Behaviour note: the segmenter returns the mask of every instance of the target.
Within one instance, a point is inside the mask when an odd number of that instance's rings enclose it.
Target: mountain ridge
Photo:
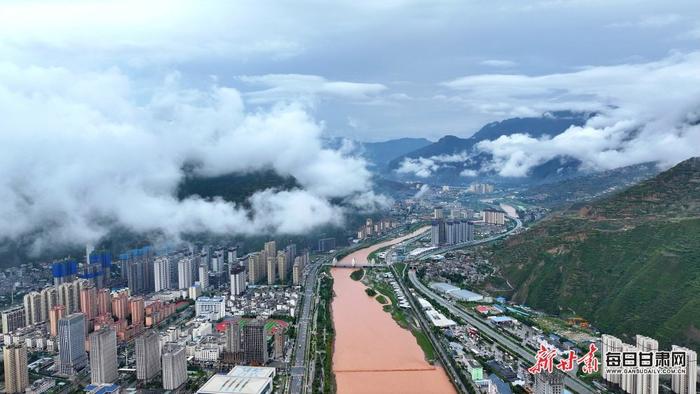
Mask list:
[[[554,314],[583,316],[604,331],[630,340],[636,333],[657,338],[664,346],[678,344],[700,349],[700,259],[694,251],[700,249],[700,174],[700,158],[691,158],[656,176],[618,193],[590,203],[580,203],[541,222],[529,230],[506,241],[502,246],[493,249],[493,261],[516,290],[512,294],[513,299]]]
[[[452,135],[445,135],[436,142],[398,157],[390,161],[387,166],[388,176],[392,176],[402,179],[414,179],[409,175],[398,175],[397,171],[405,160],[462,154],[468,154],[468,159],[461,162],[452,162],[435,172],[434,176],[442,182],[453,183],[463,183],[470,180],[459,175],[462,171],[467,170],[479,172],[481,177],[504,182],[513,183],[514,179],[506,180],[492,172],[484,171],[491,158],[489,154],[475,151],[475,147],[479,142],[519,133],[524,133],[536,138],[540,138],[546,135],[553,136],[560,134],[572,126],[582,126],[593,114],[567,111],[556,111],[540,117],[512,118],[486,124],[467,139]],[[562,178],[567,177],[577,172],[581,163],[575,159],[567,157],[557,157],[533,168],[528,178],[539,180]],[[523,183],[529,179],[522,179]]]

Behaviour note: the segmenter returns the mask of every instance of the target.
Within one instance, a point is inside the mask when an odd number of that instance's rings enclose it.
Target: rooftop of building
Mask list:
[[[120,386],[116,384],[104,384],[100,385],[90,384],[84,388],[84,391],[91,394],[102,394],[115,393],[120,391]]]
[[[203,296],[202,297],[198,297],[196,300],[196,302],[223,302],[224,300],[224,298],[220,296],[209,297]]]
[[[448,292],[453,291],[460,290],[459,288],[448,283],[440,282],[432,282],[434,283],[430,283],[430,287],[433,289],[443,292]]]
[[[236,366],[227,374],[217,374],[211,377],[196,393],[205,394],[259,394],[267,391],[272,384],[272,379],[275,374],[275,368],[263,367]]]
[[[458,290],[449,291],[450,296],[463,300],[479,300],[483,299],[483,296],[477,293],[472,292],[468,290],[460,289],[456,289]]]

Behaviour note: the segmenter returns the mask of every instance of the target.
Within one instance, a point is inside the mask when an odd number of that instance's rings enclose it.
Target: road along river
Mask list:
[[[338,394],[405,393],[456,393],[455,389],[443,369],[429,364],[411,332],[400,327],[375,299],[366,295],[364,286],[361,282],[352,280],[349,274],[354,270],[346,268],[332,268],[335,296],[332,302],[332,309],[335,332],[335,343],[333,357],[333,370],[336,378]],[[397,243],[426,231],[425,227],[411,234],[356,251],[342,259],[339,263],[350,263],[354,257],[357,266],[365,265],[369,254],[381,248]]]

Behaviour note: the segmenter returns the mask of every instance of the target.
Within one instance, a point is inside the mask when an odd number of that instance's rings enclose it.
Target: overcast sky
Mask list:
[[[0,58],[22,65],[58,66],[83,71],[100,71],[115,67],[145,87],[158,84],[166,72],[179,71],[184,84],[201,87],[213,81],[242,91],[250,108],[284,100],[305,99],[313,106],[313,116],[325,125],[324,133],[364,140],[378,140],[406,136],[422,136],[434,139],[448,133],[467,137],[486,121],[532,112],[526,105],[515,106],[504,97],[480,102],[441,83],[479,74],[520,74],[531,76],[573,72],[583,68],[653,62],[700,49],[700,6],[696,0],[652,1],[619,0],[447,1],[236,1],[204,2],[198,1],[30,2],[3,2],[0,8]]]
[[[577,158],[588,168],[601,170],[655,159],[667,165],[700,153],[700,6],[696,0],[680,1],[583,0],[512,1],[258,1],[20,1],[0,2],[0,201],[0,238],[16,238],[39,232],[37,249],[55,242],[95,242],[115,223],[139,231],[157,230],[176,236],[184,231],[214,231],[220,233],[300,233],[320,224],[340,223],[348,206],[370,209],[388,204],[385,197],[374,195],[366,163],[347,150],[324,149],[322,137],[341,136],[367,142],[407,136],[436,139],[446,134],[469,136],[486,122],[517,116],[537,116],[558,108],[598,112],[584,127],[571,129],[555,138],[534,139],[522,134],[480,144],[478,149],[492,154],[491,168],[506,176],[524,176],[531,167],[563,154]],[[194,164],[201,176],[270,169],[297,178],[301,188],[291,191],[264,190],[252,197],[250,209],[221,201],[174,198],[184,164]],[[411,166],[425,175],[424,167],[470,155],[466,152],[455,156],[428,159]]]

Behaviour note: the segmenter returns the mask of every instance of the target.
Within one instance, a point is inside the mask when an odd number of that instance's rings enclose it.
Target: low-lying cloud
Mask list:
[[[536,76],[491,74],[470,76],[453,80],[444,84],[455,91],[464,105],[477,107],[483,110],[494,109],[496,114],[507,116],[526,114],[541,115],[551,110],[570,110],[591,111],[597,113],[582,127],[572,127],[559,135],[534,138],[526,134],[517,133],[490,141],[482,141],[476,145],[475,151],[489,153],[494,158],[488,167],[503,176],[525,176],[533,167],[560,156],[566,156],[580,160],[584,169],[603,170],[655,160],[665,167],[700,153],[700,51],[688,54],[675,54],[656,62],[585,68],[576,72]],[[433,158],[422,159],[421,163],[434,163]]]
[[[431,176],[436,172],[444,168],[453,167],[457,163],[464,163],[470,160],[469,152],[464,152],[447,155],[435,155],[430,157],[406,158],[403,159],[396,170],[397,173],[402,174],[409,174],[421,178],[427,178]],[[464,176],[473,176],[476,174],[466,170],[461,173]]]
[[[38,233],[37,245],[94,242],[116,225],[140,232],[158,231],[172,237],[185,232],[210,231],[229,234],[279,233],[299,233],[320,225],[342,223],[344,208],[330,202],[339,199],[350,205],[366,208],[386,203],[386,199],[371,193],[370,174],[363,160],[323,147],[321,140],[322,126],[313,120],[302,105],[289,103],[254,112],[247,111],[240,93],[235,89],[215,84],[203,89],[186,88],[177,74],[171,74],[155,87],[146,88],[116,69],[100,72],[78,73],[64,68],[44,67],[22,67],[9,63],[0,63],[0,174],[0,241]],[[218,199],[208,200],[197,197],[176,199],[177,188],[185,175],[182,167],[191,167],[196,175],[211,176],[271,169],[282,176],[293,176],[301,187],[283,192],[271,189],[256,192],[249,200],[249,209]]]

